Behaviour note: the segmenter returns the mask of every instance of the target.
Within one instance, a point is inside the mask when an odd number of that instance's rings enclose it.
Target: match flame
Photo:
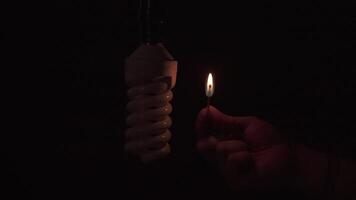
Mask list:
[[[211,97],[213,95],[214,91],[213,78],[211,73],[209,73],[206,86],[206,95],[207,97]]]

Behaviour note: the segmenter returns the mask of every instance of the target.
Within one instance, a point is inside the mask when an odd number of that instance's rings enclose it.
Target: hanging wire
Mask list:
[[[144,43],[149,44],[151,41],[151,1],[149,0],[140,0],[139,3],[138,13],[139,31],[139,37],[140,43]]]
[[[142,14],[143,4],[143,0],[139,0],[139,7],[137,13],[138,14],[137,18],[139,25],[138,23],[139,28],[138,26],[139,30],[139,42],[142,43],[143,43],[143,29]]]
[[[146,18],[146,41],[148,45],[151,41],[151,1],[149,0],[147,0]]]

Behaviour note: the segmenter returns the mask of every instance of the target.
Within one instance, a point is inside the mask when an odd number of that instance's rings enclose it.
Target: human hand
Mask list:
[[[226,115],[222,113],[211,105],[208,109],[204,109],[199,113],[196,123],[196,129],[198,136],[197,148],[203,157],[216,164],[230,187],[235,190],[250,189],[260,189],[279,188],[284,187],[289,176],[288,162],[289,158],[289,151],[288,146],[281,136],[274,128],[271,124],[255,117],[237,117]]]

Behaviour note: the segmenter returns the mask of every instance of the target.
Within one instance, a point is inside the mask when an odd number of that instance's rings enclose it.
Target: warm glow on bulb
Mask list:
[[[211,73],[209,73],[206,86],[206,95],[207,97],[211,97],[213,95],[214,91],[213,78]]]

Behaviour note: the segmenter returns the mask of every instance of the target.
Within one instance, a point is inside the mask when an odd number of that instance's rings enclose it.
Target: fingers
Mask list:
[[[224,165],[226,164],[226,161],[230,154],[241,151],[247,151],[247,146],[244,142],[237,140],[229,140],[227,141],[222,141],[217,144],[216,149],[217,156],[221,164]]]
[[[248,148],[246,143],[245,143],[240,140],[231,140],[219,141],[214,137],[210,136],[208,137],[204,137],[199,139],[197,143],[197,149],[198,151],[206,160],[211,161],[215,161],[221,168],[225,168],[230,155],[231,155],[238,152],[247,152]]]
[[[216,146],[218,142],[216,138],[211,136],[209,137],[207,137],[199,139],[197,143],[197,149],[198,151],[206,160],[211,161],[215,161],[216,159]]]
[[[252,154],[247,151],[240,151],[231,154],[228,156],[225,164],[221,171],[232,189],[241,190],[243,190],[251,187],[254,179],[253,177],[256,175],[253,171],[254,168],[253,165],[254,164]]]
[[[226,164],[226,170],[231,173],[232,173],[236,176],[240,175],[245,174],[251,169],[252,162],[252,158],[251,154],[247,151],[239,151],[241,152],[236,152],[231,154],[227,157]]]
[[[199,137],[203,137],[211,134],[211,132],[216,132],[220,133],[224,135],[233,135],[237,137],[241,136],[243,131],[247,128],[250,123],[251,117],[235,117],[227,115],[221,112],[213,106],[209,106],[209,109],[206,108],[202,109],[198,115],[196,123],[196,130]]]
[[[248,148],[247,144],[240,140],[231,140],[219,141],[215,138],[211,136],[205,137],[199,139],[197,144],[197,148],[199,152],[203,157],[209,161],[213,161],[217,166],[224,177],[225,177],[229,184],[239,189],[245,188],[251,183],[251,179],[254,167],[254,160],[252,156],[252,153],[248,152]]]
[[[216,151],[216,160],[220,169],[224,170],[226,168],[228,156],[229,157],[231,154],[242,151],[247,151],[247,146],[244,142],[237,140],[228,140],[226,141],[222,141],[217,144]]]

